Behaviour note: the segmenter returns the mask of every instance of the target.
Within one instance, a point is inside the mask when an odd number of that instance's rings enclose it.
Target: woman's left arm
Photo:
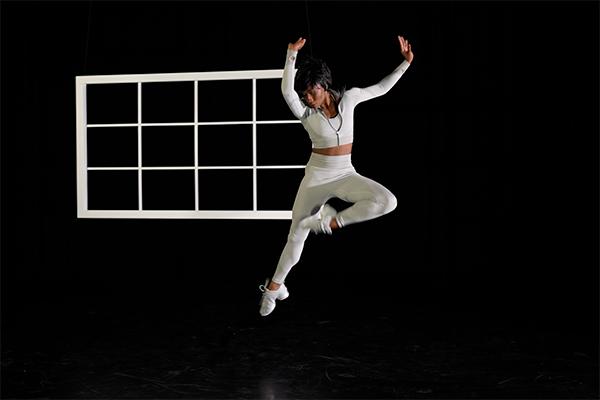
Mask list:
[[[398,36],[401,50],[404,60],[393,72],[384,78],[377,84],[364,88],[359,89],[357,101],[359,102],[371,99],[382,95],[386,93],[397,83],[400,78],[406,71],[410,65],[414,57],[410,43],[401,36]]]

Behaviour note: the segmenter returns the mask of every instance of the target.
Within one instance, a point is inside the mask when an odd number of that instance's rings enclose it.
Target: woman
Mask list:
[[[396,69],[377,84],[364,88],[352,88],[342,93],[333,89],[331,72],[323,61],[309,57],[295,75],[295,62],[299,51],[307,40],[300,37],[295,43],[289,43],[282,81],[282,94],[294,116],[301,120],[302,124],[309,134],[313,146],[311,156],[305,168],[305,174],[297,193],[292,210],[292,220],[288,237],[272,279],[258,288],[263,292],[260,304],[260,315],[265,316],[272,312],[278,300],[286,299],[290,294],[283,282],[293,266],[299,261],[306,239],[310,232],[331,234],[333,230],[384,215],[395,209],[397,202],[395,196],[384,186],[357,173],[351,162],[351,154],[353,138],[353,110],[359,103],[385,94],[392,88],[408,68],[414,57],[410,43],[402,37],[398,36],[403,61]],[[339,213],[325,202],[334,197],[353,204]]]

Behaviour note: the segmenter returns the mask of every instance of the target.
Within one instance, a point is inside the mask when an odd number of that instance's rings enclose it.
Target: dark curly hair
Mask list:
[[[332,87],[332,74],[330,69],[326,63],[322,59],[311,56],[306,56],[301,60],[299,60],[298,70],[295,77],[295,89],[298,94],[302,98],[305,91],[309,88],[318,84],[333,95],[334,98],[337,104],[342,96],[345,89],[337,90]]]

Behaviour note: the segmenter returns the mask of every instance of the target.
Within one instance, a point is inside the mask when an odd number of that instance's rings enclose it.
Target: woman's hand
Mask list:
[[[306,41],[307,40],[301,37],[294,43],[289,43],[287,48],[295,51],[299,51],[304,45]]]
[[[399,41],[401,50],[401,54],[403,55],[407,62],[412,63],[412,61],[414,57],[414,55],[411,48],[411,44],[402,36],[398,36]]]

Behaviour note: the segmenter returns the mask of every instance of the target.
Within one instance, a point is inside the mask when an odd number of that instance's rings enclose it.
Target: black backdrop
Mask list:
[[[416,60],[390,94],[357,107],[354,163],[358,171],[386,185],[399,199],[398,209],[383,218],[350,227],[331,237],[310,236],[300,263],[287,278],[293,286],[315,289],[330,283],[337,294],[349,299],[379,287],[387,300],[449,303],[458,307],[490,309],[509,315],[536,316],[596,329],[598,281],[598,162],[598,2],[583,2],[405,2],[401,1],[271,2],[145,2],[2,2],[2,286],[4,310],[15,306],[26,297],[47,301],[65,294],[122,293],[158,298],[184,292],[197,297],[223,289],[251,294],[274,269],[286,237],[289,220],[155,220],[77,219],[76,211],[75,112],[75,75],[192,72],[283,68],[287,43],[301,36],[310,38],[304,51],[326,58],[334,73],[334,82],[350,87],[374,83],[401,62],[396,35],[401,34],[411,41]]]

